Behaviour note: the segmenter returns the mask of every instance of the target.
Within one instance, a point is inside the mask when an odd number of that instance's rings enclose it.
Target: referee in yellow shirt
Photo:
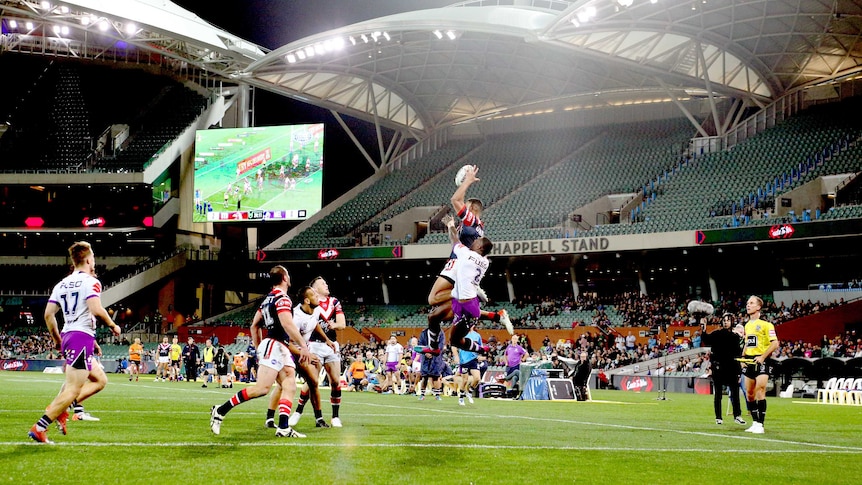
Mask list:
[[[746,309],[749,319],[744,327],[745,331],[743,357],[747,360],[744,372],[745,380],[746,397],[754,422],[750,428],[744,431],[763,435],[765,417],[767,406],[765,396],[768,379],[773,367],[767,360],[779,347],[779,342],[773,324],[760,319],[763,300],[756,296],[751,296],[746,302]]]

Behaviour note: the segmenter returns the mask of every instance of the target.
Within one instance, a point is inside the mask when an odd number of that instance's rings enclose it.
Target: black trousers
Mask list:
[[[741,416],[739,374],[730,370],[723,370],[719,367],[712,370],[712,377],[714,389],[714,409],[716,419],[722,419],[722,396],[724,393],[723,388],[725,385],[729,387],[729,397],[733,411],[733,417]]]
[[[198,368],[197,363],[193,362],[185,362],[186,375],[186,379],[190,382],[194,382],[197,376],[197,372]]]

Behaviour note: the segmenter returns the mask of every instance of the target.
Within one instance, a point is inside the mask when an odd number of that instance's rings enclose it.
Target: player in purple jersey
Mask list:
[[[44,317],[50,334],[65,358],[65,381],[61,391],[48,406],[45,413],[30,429],[29,436],[38,442],[51,443],[47,436],[47,427],[56,420],[62,433],[66,433],[67,408],[75,401],[79,403],[102,390],[108,381],[100,363],[94,362],[95,348],[95,332],[97,320],[102,320],[117,337],[121,332],[101,303],[100,296],[102,287],[95,275],[95,256],[90,244],[82,241],[74,243],[69,249],[69,254],[74,266],[73,272],[58,283],[53,290],[47,304]],[[62,332],[58,330],[56,313],[61,310],[65,313]]]
[[[479,168],[474,166],[474,170],[468,170],[464,180],[453,194],[450,200],[460,224],[454,226],[449,224],[450,238],[456,230],[457,241],[469,249],[477,239],[484,237],[484,224],[480,218],[483,210],[483,205],[481,201],[475,198],[465,199],[467,190],[472,184],[481,180],[476,177]],[[428,327],[430,331],[430,349],[437,353],[441,350],[437,348],[437,335],[440,331],[442,321],[450,321],[454,316],[451,304],[452,292],[455,282],[455,275],[456,255],[453,251],[443,270],[438,276],[428,296],[428,302],[432,309],[428,316]],[[494,312],[480,310],[479,318],[486,319],[502,323],[510,334],[514,331],[506,310]],[[482,300],[486,299],[481,288],[476,289]]]

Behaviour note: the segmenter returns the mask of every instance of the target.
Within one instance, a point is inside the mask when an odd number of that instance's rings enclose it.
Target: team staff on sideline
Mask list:
[[[328,284],[323,277],[319,276],[312,280],[309,286],[317,293],[319,320],[319,326],[323,332],[312,332],[308,339],[309,349],[318,357],[326,372],[330,388],[330,400],[332,412],[331,426],[338,428],[343,426],[339,415],[342,391],[340,383],[341,377],[341,359],[337,339],[336,330],[346,328],[346,321],[341,302],[331,295]],[[304,385],[301,391],[301,396],[296,410],[291,417],[291,426],[295,426],[300,420],[304,407],[305,402],[302,398],[302,393],[307,392],[308,386]]]
[[[739,383],[741,368],[737,359],[741,356],[743,342],[741,337],[733,332],[734,316],[726,312],[722,317],[722,328],[706,334],[706,326],[705,319],[701,321],[702,333],[702,344],[711,348],[711,371],[714,390],[714,409],[716,424],[722,424],[722,400],[724,385],[729,387],[729,398],[732,406],[734,421],[741,425],[747,424],[742,417],[739,392],[740,388]]]
[[[141,371],[142,357],[144,351],[140,338],[135,338],[133,343],[129,346],[129,381],[132,381],[133,375],[136,382],[138,381],[140,372]]]
[[[764,424],[767,406],[765,394],[769,376],[772,370],[772,365],[767,359],[780,345],[773,324],[760,319],[763,300],[756,296],[751,296],[746,302],[746,312],[749,318],[745,326],[745,340],[743,354],[744,358],[754,360],[747,363],[744,371],[745,379],[746,398],[755,423],[745,431],[757,434],[764,434]]]
[[[79,404],[105,387],[107,378],[100,364],[94,361],[96,321],[101,319],[115,336],[120,336],[121,331],[101,304],[100,296],[102,288],[100,281],[95,277],[95,257],[90,243],[81,241],[73,244],[68,251],[74,266],[73,272],[54,287],[47,303],[44,316],[48,330],[56,345],[65,357],[65,380],[61,391],[48,406],[44,414],[31,428],[28,434],[33,440],[43,443],[51,443],[47,436],[47,427],[56,420],[62,433],[66,435],[67,409],[74,401]],[[62,333],[58,329],[56,313],[61,310],[65,313]]]
[[[210,426],[214,434],[218,435],[224,417],[235,407],[249,400],[267,395],[273,384],[278,381],[282,391],[278,406],[278,422],[275,437],[289,437],[304,438],[305,436],[289,427],[288,422],[296,389],[295,374],[295,364],[288,346],[289,340],[300,347],[300,363],[308,362],[313,357],[292,318],[292,302],[286,291],[290,288],[290,276],[286,268],[280,265],[272,268],[268,274],[272,290],[264,299],[254,317],[250,329],[253,342],[256,346],[260,364],[257,381],[254,386],[243,389],[221,405],[212,407]],[[266,329],[266,337],[262,336]]]
[[[460,349],[453,347],[453,356],[456,359],[459,394],[459,398],[458,405],[465,406],[465,396],[472,405],[474,402],[472,395],[480,382],[481,376],[478,366],[479,362],[478,358],[479,354],[473,351]],[[476,321],[474,320],[470,325],[466,338],[477,342],[481,347],[482,343],[481,335],[476,331]]]
[[[182,354],[186,372],[186,378],[187,382],[195,382],[197,377],[198,367],[200,363],[200,352],[198,347],[195,343],[193,337],[189,336],[187,342],[187,344],[184,348]]]

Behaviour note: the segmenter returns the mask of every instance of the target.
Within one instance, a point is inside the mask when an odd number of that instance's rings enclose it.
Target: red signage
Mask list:
[[[44,224],[44,220],[40,217],[29,217],[25,219],[25,226],[28,227],[42,227]]]
[[[792,225],[788,224],[771,226],[768,232],[768,237],[771,239],[780,239],[789,238],[796,232]]]
[[[104,226],[106,222],[104,218],[100,217],[91,218],[85,217],[82,221],[83,226],[88,227],[100,227]]]
[[[17,360],[2,360],[0,363],[0,370],[13,371],[22,371],[27,370],[28,366],[27,361]]]
[[[620,390],[626,391],[649,392],[653,389],[653,379],[649,376],[624,376],[620,383]]]
[[[703,231],[699,230],[695,232],[695,243],[699,245],[703,244],[706,238],[705,234]]]
[[[271,148],[266,148],[266,149],[237,163],[237,175],[240,175],[262,164],[271,159]]]
[[[322,259],[327,260],[336,259],[339,255],[338,249],[321,249],[318,253],[318,259]]]

